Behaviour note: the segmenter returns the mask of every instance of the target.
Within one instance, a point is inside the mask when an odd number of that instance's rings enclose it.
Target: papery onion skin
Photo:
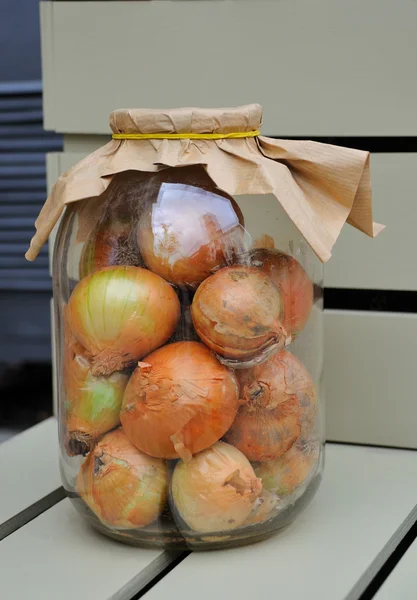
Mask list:
[[[138,245],[142,256],[147,266],[166,280],[176,285],[194,289],[215,270],[220,267],[234,262],[237,255],[246,250],[243,215],[233,198],[216,187],[205,174],[203,178],[193,177],[190,183],[170,182],[162,182],[156,200],[148,210],[144,212],[138,226]],[[193,179],[197,181],[201,179],[201,186],[191,185]]]
[[[127,529],[143,527],[153,522],[161,513],[166,502],[168,485],[168,471],[165,462],[142,453],[130,443],[121,429],[117,429],[105,435],[97,444],[87,457],[81,467],[77,480],[78,492],[90,508],[105,525],[114,528]]]
[[[302,433],[307,433],[312,428],[317,408],[317,400],[314,384],[308,372],[299,360],[288,351],[283,350],[261,364],[237,372],[240,388],[242,405],[232,426],[225,436],[225,440],[239,448],[250,461],[264,461],[276,458],[287,452]]]
[[[272,461],[262,462],[255,466],[255,472],[262,482],[265,489],[281,497],[291,494],[301,485],[309,479],[318,465],[320,452],[318,443],[311,442],[306,444],[300,443],[296,444],[281,457]]]
[[[249,264],[260,268],[264,273],[270,277],[272,281],[278,288],[282,297],[284,314],[282,323],[289,336],[295,337],[303,330],[309,318],[313,303],[314,292],[312,282],[301,265],[295,258],[277,250],[258,248],[250,252],[249,259]]]
[[[252,467],[247,459],[236,448],[222,442],[218,442],[211,447],[195,455],[190,462],[186,463],[180,461],[176,466],[173,474],[171,486],[171,494],[175,508],[184,522],[193,530],[204,533],[227,531],[236,528],[243,524],[250,514],[262,490],[262,485],[256,477]]]
[[[194,297],[191,309],[195,329],[203,342],[222,357],[238,360],[249,360],[266,352],[281,350],[285,343],[286,333],[282,325],[282,302],[279,292],[268,277],[255,267],[231,266],[219,270],[200,285]]]
[[[124,430],[129,439],[141,450],[150,455],[168,459],[181,457],[188,461],[194,454],[211,445],[223,436],[232,423],[237,413],[239,389],[235,375],[219,362],[208,348],[197,342],[177,342],[163,347],[146,357],[134,372],[125,391],[120,419]]]
[[[166,342],[175,330],[179,317],[180,310],[179,301],[172,287],[163,279],[146,269],[120,266],[106,268],[96,271],[80,281],[73,291],[68,304],[68,315],[70,328],[75,336],[86,349],[91,357],[93,375],[107,375],[121,370]]]
[[[143,266],[143,260],[142,260],[132,233],[133,226],[131,222],[118,222],[110,221],[98,226],[84,246],[80,261],[80,278],[85,277],[94,271],[109,266]]]

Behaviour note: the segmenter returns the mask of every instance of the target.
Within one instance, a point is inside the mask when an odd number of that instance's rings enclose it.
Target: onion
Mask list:
[[[70,455],[85,454],[90,451],[98,437],[116,427],[120,424],[120,411],[123,398],[123,394],[129,378],[126,374],[115,372],[108,377],[92,375],[90,361],[81,353],[75,353],[71,359],[68,355],[63,367],[65,396],[64,405],[64,422],[66,433],[66,448]]]
[[[282,497],[293,493],[297,487],[307,482],[314,472],[318,464],[319,456],[319,444],[314,442],[307,443],[298,443],[282,456],[276,460],[261,463],[255,467],[255,472],[261,479],[265,489]]]
[[[106,267],[96,271],[80,281],[71,295],[68,306],[68,316],[70,328],[75,336],[86,349],[91,357],[93,375],[107,375],[115,371],[119,371],[161,345],[173,334],[179,317],[179,301],[172,287],[156,274],[140,267]]]
[[[246,249],[243,216],[238,206],[232,197],[217,188],[207,175],[202,167],[171,169],[170,173],[162,172],[156,179],[155,186],[157,190],[152,205],[143,214],[138,227],[138,245],[146,265],[153,271],[175,285],[188,287],[194,289],[218,267],[234,262],[236,256]]]
[[[77,480],[78,492],[90,508],[104,524],[114,528],[127,529],[146,526],[155,520],[164,508],[167,496],[168,474],[167,466],[162,460],[150,457],[140,452],[130,443],[120,428],[105,435],[97,444],[82,465]]]
[[[309,317],[313,302],[313,286],[311,281],[301,265],[296,259],[280,251],[268,249],[254,249],[249,256],[249,264],[261,268],[264,273],[269,276],[274,284],[278,287],[283,301],[284,315],[282,323],[284,328],[288,334],[294,337],[303,329]]]
[[[238,375],[241,391],[242,405],[232,426],[225,436],[226,441],[236,446],[252,461],[260,461],[271,460],[284,454],[294,443],[302,432],[306,434],[312,425],[317,408],[314,384],[306,369],[296,357],[287,351],[282,351],[267,361],[250,369],[239,371]]]
[[[219,439],[231,425],[236,415],[238,406],[238,385],[235,377],[227,368],[220,364],[212,353],[199,342],[179,342],[164,346],[148,356],[133,373],[125,392],[120,418],[124,431],[132,443],[144,452],[153,456],[164,458],[183,458],[188,461],[193,454],[208,447]]]
[[[198,289],[194,297],[191,309],[194,326],[199,336],[210,348],[223,357],[239,361],[260,360],[282,348],[285,343],[286,333],[282,324],[282,304],[280,294],[269,278],[256,267],[232,266],[220,270],[203,282]]]
[[[87,237],[80,260],[80,278],[84,277],[95,270],[108,266],[144,266],[138,250],[136,235],[136,227],[143,208],[143,197],[147,189],[148,181],[152,174],[143,172],[129,170],[115,175],[99,200],[100,208],[99,213],[96,208],[97,202],[94,198],[83,204],[81,211],[78,235],[82,241]],[[98,222],[94,222],[94,217],[99,214]]]
[[[120,265],[125,266],[139,266],[143,265],[136,243],[132,234],[132,224],[129,222],[115,222],[110,220],[104,224],[97,227],[90,238],[85,245],[80,260],[80,277],[82,278],[94,271],[103,267]]]
[[[188,463],[181,461],[176,465],[172,478],[171,493],[175,508],[184,522],[193,530],[204,533],[230,530],[242,525],[251,512],[262,489],[261,483],[256,477],[252,467],[244,455],[235,448],[222,442],[218,442],[213,446],[199,453]]]

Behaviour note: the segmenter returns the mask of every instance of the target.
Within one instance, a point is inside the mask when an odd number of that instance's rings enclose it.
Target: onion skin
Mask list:
[[[289,336],[295,337],[302,331],[308,320],[312,307],[314,294],[313,285],[307,274],[299,262],[294,258],[284,253],[277,250],[267,249],[256,249],[250,252],[249,261],[250,265],[259,267],[266,275],[268,275],[279,290],[283,301],[284,313],[282,324]]]
[[[142,451],[153,456],[169,459],[180,457],[189,461],[192,455],[208,447],[222,437],[232,424],[237,412],[239,391],[235,375],[219,362],[208,348],[197,342],[177,342],[163,347],[146,357],[145,362],[140,363],[132,375],[124,394],[123,405],[120,416],[123,428],[130,441]]]
[[[135,241],[132,235],[132,224],[129,222],[116,222],[110,221],[97,227],[90,238],[84,246],[80,261],[80,278],[85,277],[94,271],[109,266],[143,266],[143,262],[141,258]]]
[[[281,497],[291,494],[301,485],[307,481],[315,468],[317,467],[320,453],[318,443],[309,443],[305,445],[297,443],[287,452],[279,458],[272,461],[264,462],[255,466],[255,472],[262,482],[265,489]]]
[[[130,443],[120,428],[105,435],[86,458],[77,477],[77,487],[81,496],[90,508],[104,524],[112,528],[127,529],[143,527],[153,522],[162,511],[166,502],[168,483],[168,470],[164,461],[150,457],[140,452]]]
[[[281,321],[283,308],[280,294],[269,278],[256,267],[232,266],[221,269],[202,283],[196,291],[191,308],[192,317],[196,331],[204,343],[221,356],[229,359],[240,360],[250,360],[258,356],[280,350],[285,344],[286,334]]]
[[[189,463],[179,462],[176,466],[173,474],[171,486],[171,495],[175,508],[184,522],[193,530],[203,533],[219,532],[233,529],[243,524],[250,514],[262,490],[262,484],[256,477],[252,467],[246,458],[236,448],[222,442],[218,442],[211,447],[195,455]]]
[[[189,185],[183,173],[185,184],[162,182],[156,199],[149,210],[145,211],[138,225],[138,245],[142,256],[147,266],[166,280],[178,286],[194,289],[218,268],[235,261],[236,256],[245,250],[244,243],[243,215],[233,198],[213,185],[207,185],[208,176],[201,178],[201,187]]]
[[[96,271],[80,281],[73,291],[68,304],[68,313],[69,325],[74,335],[87,351],[91,359],[93,375],[108,375],[115,371],[119,371],[158,347],[168,340],[175,330],[179,317],[180,310],[179,301],[172,287],[156,274],[142,268],[117,266],[106,268]]]
[[[277,458],[287,452],[300,436],[312,428],[317,408],[315,387],[310,375],[300,361],[288,351],[282,351],[267,361],[250,369],[239,371],[238,376],[241,391],[242,405],[232,426],[225,436],[226,441],[236,446],[250,461],[265,461]]]

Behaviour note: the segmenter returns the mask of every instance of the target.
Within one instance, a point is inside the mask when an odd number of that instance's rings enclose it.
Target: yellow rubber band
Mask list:
[[[254,130],[256,131],[224,133],[208,133],[204,134],[194,133],[153,133],[147,134],[137,133],[116,133],[112,135],[113,139],[141,140],[148,139],[195,139],[208,140],[225,139],[248,138],[256,137],[261,134],[259,130]]]

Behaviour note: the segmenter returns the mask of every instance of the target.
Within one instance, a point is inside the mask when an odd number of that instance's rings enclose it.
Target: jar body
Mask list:
[[[163,169],[157,173],[129,171],[116,175],[102,196],[69,205],[61,223],[54,251],[54,294],[61,472],[65,489],[78,510],[101,532],[126,542],[146,546],[201,549],[233,546],[260,539],[292,522],[310,500],[319,484],[323,467],[322,330],[322,266],[273,196],[230,196],[213,183],[202,166]]]

